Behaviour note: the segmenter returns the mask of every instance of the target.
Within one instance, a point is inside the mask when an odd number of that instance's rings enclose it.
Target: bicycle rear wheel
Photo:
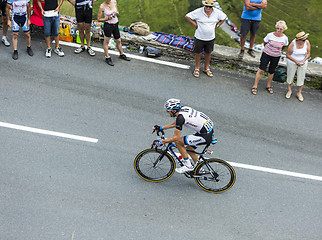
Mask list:
[[[226,162],[222,160],[218,159],[207,159],[206,162],[202,162],[196,166],[194,173],[195,175],[195,180],[199,187],[206,191],[216,193],[220,193],[225,191],[231,188],[235,182],[236,176],[234,169]]]
[[[154,149],[146,149],[137,155],[134,161],[134,166],[135,170],[139,176],[148,181],[153,182],[160,182],[165,180],[171,177],[175,170],[175,162],[172,156],[168,153],[164,153],[160,150]]]

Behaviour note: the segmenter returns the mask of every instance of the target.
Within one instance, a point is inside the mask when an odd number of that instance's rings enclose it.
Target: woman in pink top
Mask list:
[[[257,89],[259,81],[266,70],[269,63],[268,78],[266,90],[271,94],[273,94],[273,90],[271,85],[275,71],[279,61],[282,51],[288,44],[288,40],[287,36],[283,33],[287,28],[285,21],[278,21],[276,24],[276,31],[268,34],[264,39],[264,47],[262,55],[260,61],[260,65],[256,75],[255,81],[251,90],[252,94],[257,95]]]
[[[131,61],[130,60],[123,52],[120,35],[120,32],[118,26],[118,19],[117,17],[119,14],[117,7],[117,3],[116,0],[105,0],[100,6],[98,13],[98,21],[100,22],[104,22],[104,39],[103,46],[105,54],[105,60],[108,65],[113,66],[114,66],[114,63],[113,63],[111,58],[108,53],[108,44],[112,35],[112,33],[116,44],[117,49],[120,53],[120,58],[127,61]]]
[[[302,90],[304,83],[305,75],[307,68],[308,63],[308,59],[310,56],[310,44],[307,38],[309,34],[301,32],[296,35],[296,39],[292,41],[288,48],[286,55],[287,59],[287,75],[288,91],[285,98],[289,99],[292,93],[291,86],[293,82],[296,71],[297,73],[297,82],[298,90],[297,97],[300,102],[304,101],[302,94]]]

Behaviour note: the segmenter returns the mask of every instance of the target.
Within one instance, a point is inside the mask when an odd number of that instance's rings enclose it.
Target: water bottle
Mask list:
[[[140,46],[139,53],[142,54],[144,49],[144,46]]]

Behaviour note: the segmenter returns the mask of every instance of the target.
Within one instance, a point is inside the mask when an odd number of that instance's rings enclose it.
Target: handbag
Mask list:
[[[162,55],[162,51],[160,49],[153,47],[148,47],[150,46],[146,47],[145,52],[147,57],[158,57]]]

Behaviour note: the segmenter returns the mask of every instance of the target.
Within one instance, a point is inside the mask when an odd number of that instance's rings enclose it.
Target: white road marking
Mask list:
[[[55,136],[65,138],[82,141],[96,143],[98,142],[98,139],[86,137],[70,134],[46,130],[35,128],[28,127],[20,125],[13,124],[2,122],[0,122],[0,127],[3,127],[13,129],[30,132],[47,135]]]
[[[69,134],[40,129],[36,128],[33,128],[20,125],[13,124],[2,122],[0,122],[0,127],[3,127],[13,129],[42,134],[60,137],[65,138],[82,141],[96,143],[98,142],[98,139]],[[276,169],[257,166],[232,162],[227,162],[231,165],[235,167],[253,170],[271,173],[289,176],[307,179],[313,180],[322,181],[322,177],[318,176],[300,173],[282,170]]]
[[[320,176],[311,175],[307,174],[299,173],[288,171],[276,169],[269,168],[251,165],[238,163],[232,162],[227,162],[230,164],[235,167],[243,168],[253,170],[271,173],[278,174],[295,177],[308,179],[313,180],[322,181],[322,177]]]
[[[141,56],[134,55],[132,54],[126,53],[127,56],[131,58],[140,60],[154,63],[168,66],[185,69],[190,69],[190,66],[176,63],[160,60],[152,58],[145,57]],[[77,47],[81,46],[80,44],[68,42],[60,41],[58,42],[62,45],[78,48]],[[97,52],[101,52],[104,53],[104,48],[92,47],[93,50]],[[118,51],[108,50],[109,54],[115,55],[119,55],[119,53]]]

